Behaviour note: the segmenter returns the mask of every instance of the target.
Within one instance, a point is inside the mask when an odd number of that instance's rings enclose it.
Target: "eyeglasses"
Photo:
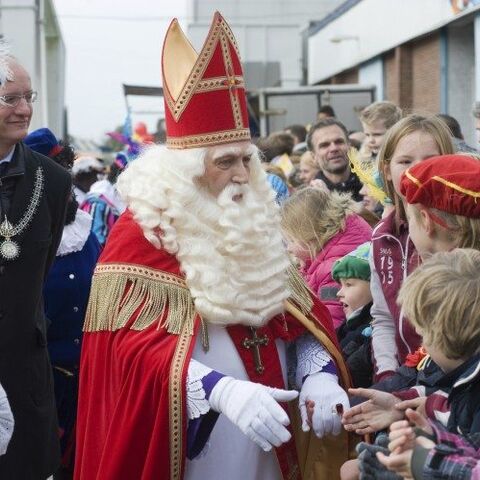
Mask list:
[[[37,96],[37,91],[32,91],[19,95],[4,95],[0,96],[0,106],[8,107],[12,108],[17,107],[23,97],[28,104],[32,104],[36,100]]]

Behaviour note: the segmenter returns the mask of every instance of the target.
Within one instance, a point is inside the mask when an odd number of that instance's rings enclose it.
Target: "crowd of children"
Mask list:
[[[368,436],[357,447],[360,456],[341,467],[342,479],[480,478],[480,325],[478,318],[480,295],[480,161],[475,155],[455,152],[452,134],[440,117],[402,116],[401,109],[388,102],[377,102],[364,110],[360,117],[365,135],[362,150],[352,160],[352,170],[363,169],[364,194],[370,194],[370,189],[383,192],[383,196],[371,195],[371,211],[384,207],[383,217],[371,231],[359,221],[359,209],[346,196],[320,188],[314,182],[293,194],[282,206],[282,226],[289,251],[300,263],[300,270],[310,287],[329,308],[337,331],[337,335],[355,387],[349,391],[351,408],[342,414],[345,430]]]

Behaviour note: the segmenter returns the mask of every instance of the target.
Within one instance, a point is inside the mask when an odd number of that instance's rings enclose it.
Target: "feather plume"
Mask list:
[[[375,179],[375,175],[377,172],[377,168],[374,162],[369,159],[365,159],[361,157],[356,149],[353,148],[349,150],[348,155],[352,171],[356,174],[362,183],[368,187],[369,195],[383,204],[389,201],[386,192],[378,185]]]

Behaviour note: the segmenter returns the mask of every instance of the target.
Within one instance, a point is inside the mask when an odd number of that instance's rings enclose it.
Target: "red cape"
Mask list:
[[[82,351],[78,408],[75,480],[182,480],[185,460],[187,419],[185,387],[187,370],[201,321],[192,308],[193,304],[176,258],[162,250],[155,249],[144,237],[140,228],[127,210],[114,226],[95,272],[85,326]],[[291,340],[308,328],[324,343],[336,362],[340,377],[345,387],[350,385],[349,376],[339,350],[330,317],[326,308],[305,289],[308,298],[301,299],[301,292],[287,303],[287,313],[270,321],[268,327],[276,336]],[[251,355],[242,356],[252,380],[276,386],[282,378],[256,379]],[[173,310],[180,311],[181,321],[172,314]],[[230,332],[233,339],[237,327],[233,327]],[[282,455],[277,452],[282,469]]]

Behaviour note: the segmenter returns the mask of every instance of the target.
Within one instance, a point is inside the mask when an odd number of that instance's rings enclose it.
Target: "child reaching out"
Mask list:
[[[379,459],[384,465],[407,478],[471,478],[466,474],[474,468],[479,470],[478,461],[473,466],[471,461],[463,465],[464,470],[456,468],[457,475],[453,475],[455,465],[460,463],[459,458],[448,461],[443,457],[463,452],[454,449],[448,432],[466,435],[476,434],[476,447],[465,456],[478,456],[478,435],[480,431],[480,323],[478,316],[480,309],[480,252],[472,249],[457,249],[447,253],[437,253],[427,260],[406,280],[399,294],[399,300],[412,323],[422,336],[425,347],[434,360],[454,381],[448,399],[451,409],[447,428],[432,420],[427,421],[409,411],[407,417],[421,427],[424,435],[431,436],[435,443],[448,442],[435,446],[422,441],[416,445],[413,431],[405,420],[392,424],[389,448],[391,452],[390,456],[378,455]],[[469,443],[466,437],[464,443]]]
[[[401,180],[401,192],[405,200],[411,238],[422,259],[427,260],[432,254],[451,251],[456,248],[472,248],[480,251],[480,185],[480,161],[466,155],[457,154],[432,157],[406,170]],[[354,407],[345,413],[343,420],[346,428],[361,434],[367,433],[389,427],[389,423],[402,417],[401,412],[396,406],[400,401],[401,392],[395,392],[396,396],[372,389],[368,391],[355,391],[356,395],[367,395],[370,401]],[[426,405],[428,415],[434,418],[436,412],[448,409],[444,394],[428,397]],[[435,388],[434,382],[426,392],[441,389],[448,392],[454,383],[449,377],[441,379],[442,384]],[[411,389],[407,398],[411,398],[418,390]],[[397,386],[395,390],[402,389]]]
[[[407,417],[410,423],[403,421],[395,422],[391,428],[391,441],[389,445],[393,454],[389,456],[382,454],[377,456],[380,462],[393,472],[401,473],[404,478],[410,478],[426,480],[435,479],[477,480],[480,476],[480,433],[464,436],[452,433],[440,428],[429,425],[426,419],[413,410],[407,410]]]

